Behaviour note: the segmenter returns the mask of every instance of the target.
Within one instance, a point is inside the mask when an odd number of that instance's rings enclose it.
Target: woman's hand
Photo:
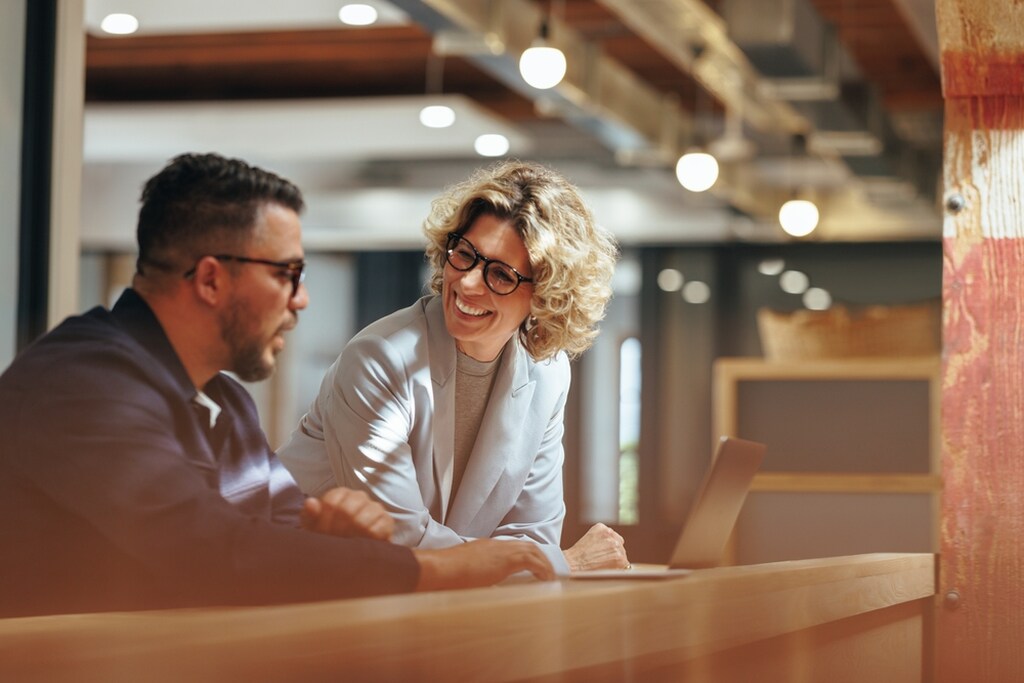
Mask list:
[[[613,530],[602,523],[598,523],[592,527],[571,548],[562,551],[572,572],[597,569],[620,568],[628,568],[630,564],[625,551],[623,538]]]

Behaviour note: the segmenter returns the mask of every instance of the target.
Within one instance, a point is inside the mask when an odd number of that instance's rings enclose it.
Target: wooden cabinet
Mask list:
[[[769,451],[738,523],[734,541],[734,560],[740,564],[872,552],[937,552],[938,545],[939,498],[941,487],[939,444],[939,359],[934,357],[915,358],[827,360],[777,363],[758,358],[723,358],[715,362],[713,420],[714,432],[766,442]]]

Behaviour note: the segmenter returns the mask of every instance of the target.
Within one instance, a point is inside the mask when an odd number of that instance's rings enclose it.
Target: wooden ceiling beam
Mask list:
[[[331,30],[171,35],[118,38],[99,38],[90,36],[87,41],[87,65],[89,69],[120,68],[129,65],[152,67],[200,64],[204,66],[243,65],[251,67],[267,64],[356,62],[369,67],[379,63],[418,61],[424,63],[433,39],[417,27],[391,27],[364,31]]]
[[[86,98],[90,101],[161,101],[178,100],[401,96],[426,94],[426,67],[434,39],[416,25],[351,31],[346,29],[233,33],[157,35],[117,38],[88,37],[86,64]],[[515,121],[537,117],[532,102],[512,91],[464,59],[449,57],[444,60],[443,93],[465,95],[498,114]]]

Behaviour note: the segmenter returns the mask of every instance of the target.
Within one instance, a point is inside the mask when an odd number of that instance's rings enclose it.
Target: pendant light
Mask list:
[[[789,235],[795,237],[804,237],[810,234],[817,227],[820,217],[818,208],[812,201],[804,199],[791,199],[783,204],[779,211],[779,222],[784,231]]]
[[[549,15],[541,20],[537,37],[529,48],[522,53],[519,62],[520,74],[527,83],[536,89],[550,89],[559,84],[565,76],[567,69],[566,57],[562,51],[548,44],[549,36]]]

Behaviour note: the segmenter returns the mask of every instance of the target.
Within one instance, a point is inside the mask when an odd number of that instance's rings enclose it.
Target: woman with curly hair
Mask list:
[[[620,536],[604,525],[595,525],[573,547],[561,552],[559,544],[565,511],[562,486],[564,410],[570,383],[569,360],[590,347],[611,294],[610,282],[618,252],[614,240],[599,228],[575,188],[556,172],[533,163],[507,162],[477,173],[436,199],[424,224],[433,294],[372,324],[353,337],[326,375],[317,398],[278,455],[307,494],[313,495],[339,485],[365,490],[386,506],[396,520],[395,542],[419,548],[446,547],[479,537],[535,540],[560,571],[629,566]]]

